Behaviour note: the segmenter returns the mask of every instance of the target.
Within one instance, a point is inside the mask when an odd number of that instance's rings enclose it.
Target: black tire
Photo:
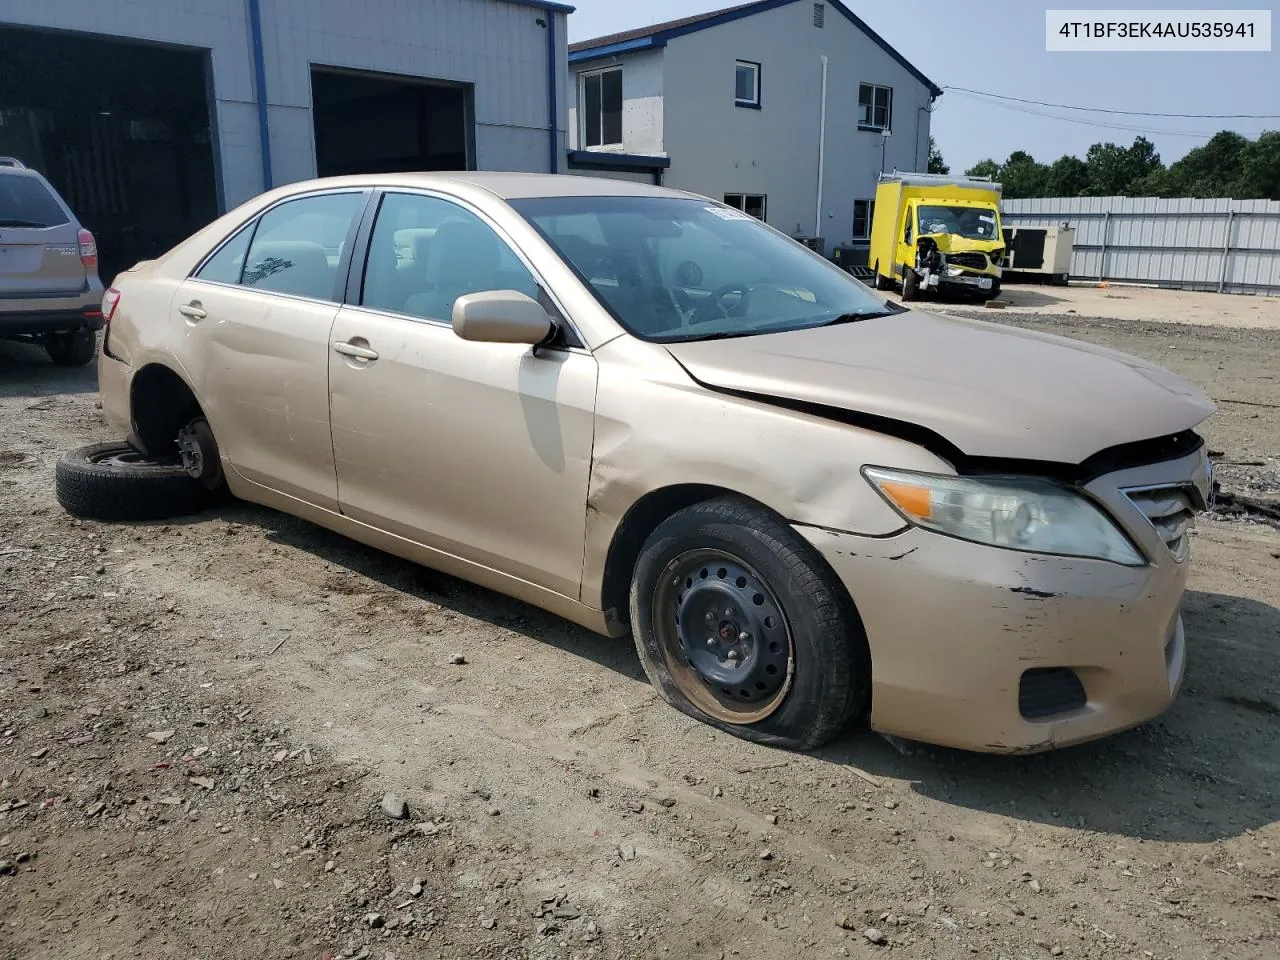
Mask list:
[[[902,299],[905,301],[913,301],[919,299],[919,276],[911,267],[904,267],[902,286]]]
[[[631,624],[638,653],[648,677],[666,701],[693,718],[747,740],[794,750],[815,750],[843,732],[867,707],[870,685],[870,658],[862,623],[835,576],[817,551],[771,511],[738,499],[724,498],[693,505],[669,517],[651,534],[638,559],[630,595]],[[696,671],[683,646],[680,653],[669,653],[679,629],[670,626],[661,636],[655,629],[655,605],[661,622],[677,621],[684,608],[659,602],[665,591],[680,590],[684,602],[683,573],[668,581],[686,556],[698,556],[705,551],[728,557],[756,576],[780,609],[792,648],[787,668],[788,684],[779,691],[768,715],[748,722],[732,722],[733,711],[744,707],[727,687],[722,693]],[[705,583],[715,585],[714,576],[703,572]],[[748,667],[751,661],[744,655],[740,666]],[[729,636],[740,627],[730,624]]]
[[[999,279],[994,279],[990,289],[982,292],[981,299],[984,301],[990,301],[999,297],[1001,290],[1001,283]]]
[[[875,267],[875,289],[882,291],[887,291],[893,289],[894,283],[892,279],[884,275],[880,271],[879,261]]]
[[[55,466],[56,497],[65,510],[75,516],[106,521],[133,521],[158,520],[195,513],[205,508],[211,501],[210,491],[186,473],[179,462],[150,462],[125,442],[112,442],[83,447],[64,454]]]
[[[53,363],[60,366],[82,366],[95,359],[97,351],[97,331],[87,329],[50,334],[44,340],[45,350]]]

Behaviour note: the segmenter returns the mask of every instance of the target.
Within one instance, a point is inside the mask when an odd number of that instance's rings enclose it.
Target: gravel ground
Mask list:
[[[897,743],[859,731],[814,756],[792,755],[741,742],[690,721],[656,699],[628,643],[603,640],[529,607],[416,568],[283,515],[240,503],[173,524],[105,525],[69,519],[52,499],[52,464],[63,449],[110,437],[96,410],[93,372],[54,369],[35,350],[0,343],[0,958],[516,958],[1043,957],[1272,958],[1280,952],[1280,535],[1265,510],[1280,501],[1280,330],[1106,320],[1040,313],[996,318],[1116,346],[1157,360],[1204,385],[1221,404],[1206,432],[1236,514],[1200,522],[1187,610],[1191,665],[1184,694],[1165,716],[1123,736],[1050,755],[1004,759]]]

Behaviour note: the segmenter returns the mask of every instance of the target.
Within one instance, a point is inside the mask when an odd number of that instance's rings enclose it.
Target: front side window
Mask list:
[[[859,107],[858,124],[861,129],[886,130],[891,128],[892,112],[892,88],[864,83],[859,87]]]
[[[580,108],[582,119],[581,141],[585,147],[619,146],[623,143],[622,126],[622,68],[618,67],[602,71],[581,75]]]
[[[874,200],[855,200],[854,203],[852,236],[859,239],[868,238],[870,234],[874,208]]]
[[[241,285],[264,291],[287,294],[321,300],[337,300],[339,262],[354,221],[364,205],[365,196],[357,191],[305,197],[283,203],[266,212],[259,220],[251,242],[240,279]]]
[[[503,239],[479,217],[451,201],[424,195],[389,193],[381,201],[370,243],[360,304],[373,309],[450,323],[455,300],[465,294],[496,290],[516,290],[538,300],[540,291],[536,280]]]
[[[898,311],[842,269],[739,210],[698,199],[614,196],[533,198],[509,201],[547,240],[626,330],[644,340],[667,342],[747,336],[852,321]]]
[[[735,102],[737,106],[750,107],[760,107],[760,64],[753,62],[739,60],[736,64]]]

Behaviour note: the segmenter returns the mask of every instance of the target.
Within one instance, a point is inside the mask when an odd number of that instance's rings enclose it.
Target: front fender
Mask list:
[[[593,460],[588,496],[582,603],[598,607],[602,600],[603,573],[615,532],[631,507],[650,492],[673,486],[695,484],[730,490],[761,503],[792,522],[868,536],[886,536],[904,528],[903,521],[859,474],[863,464],[877,464],[933,472],[949,472],[950,466],[926,449],[901,439],[762,402],[720,394],[696,384],[663,347],[623,337],[596,352],[600,367]]]

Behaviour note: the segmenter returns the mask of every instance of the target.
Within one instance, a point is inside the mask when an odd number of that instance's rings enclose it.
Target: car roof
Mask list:
[[[506,172],[474,171],[470,172],[414,172],[347,176],[319,179],[292,185],[295,191],[312,190],[328,186],[349,186],[437,188],[446,191],[465,185],[481,188],[505,200],[551,197],[596,196],[616,196],[688,198],[694,195],[685,192],[643,183],[584,176]]]

